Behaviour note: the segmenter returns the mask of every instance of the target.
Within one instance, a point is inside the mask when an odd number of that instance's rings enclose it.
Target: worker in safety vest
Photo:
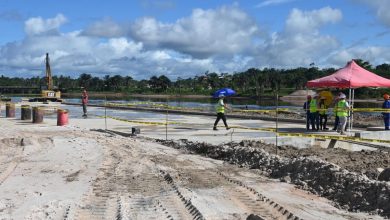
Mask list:
[[[332,101],[333,111],[333,116],[335,117],[334,124],[334,128],[332,130],[336,131],[338,127],[339,121],[339,117],[337,115],[337,104],[339,100],[339,95],[341,94],[340,92],[338,96],[335,96],[333,102]]]
[[[385,130],[389,130],[390,120],[390,113],[388,112],[383,112],[382,114],[384,117]],[[390,109],[390,96],[388,94],[384,94],[383,97],[385,101],[384,102],[382,106],[383,109]]]
[[[230,129],[227,124],[225,114],[225,109],[229,109],[225,102],[224,101],[224,96],[222,93],[220,96],[219,94],[219,99],[217,105],[216,103],[216,108],[217,118],[214,124],[213,130],[218,130],[217,127],[217,125],[220,119],[222,119],[224,124],[226,128],[226,130],[228,130]]]
[[[310,111],[309,109],[310,103],[312,99],[311,95],[308,95],[307,97],[307,101],[304,103],[303,108],[305,110],[306,114],[306,130],[309,130],[310,128],[311,120],[310,115]]]
[[[83,89],[82,96],[82,101],[83,113],[83,117],[87,117],[87,109],[88,99],[88,95],[86,89]]]
[[[328,116],[327,115],[328,107],[325,103],[326,98],[324,97],[320,97],[319,108],[319,116],[320,130],[328,130],[327,125],[327,120]]]
[[[312,127],[312,130],[317,131],[319,130],[319,120],[318,103],[318,95],[314,95],[314,99],[313,97],[309,104],[310,118],[311,123]]]
[[[345,134],[345,128],[346,126],[349,109],[350,107],[348,103],[345,99],[346,99],[346,95],[342,93],[341,93],[339,97],[339,100],[337,104],[337,115],[339,118],[339,125],[337,131],[338,132],[343,135]]]

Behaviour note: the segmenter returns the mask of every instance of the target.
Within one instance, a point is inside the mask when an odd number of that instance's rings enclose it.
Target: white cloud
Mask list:
[[[302,32],[308,32],[317,31],[323,25],[329,23],[336,23],[342,19],[342,12],[337,9],[333,9],[329,7],[325,7],[318,10],[306,11],[302,11],[298,9],[293,9],[290,14],[286,22],[286,31],[291,33]]]
[[[290,2],[297,1],[295,0],[266,0],[256,5],[257,9],[258,8],[274,5],[278,5]]]
[[[28,19],[25,23],[25,31],[27,35],[36,35],[52,33],[56,33],[58,32],[58,28],[67,21],[66,17],[62,14],[58,14],[56,17],[44,20],[43,18],[39,17],[35,17]]]
[[[204,58],[211,55],[222,54],[230,54],[239,53],[251,48],[253,39],[259,31],[259,28],[253,19],[252,19],[244,12],[235,6],[229,7],[226,6],[213,10],[194,9],[191,16],[179,19],[174,23],[163,23],[158,21],[154,18],[146,17],[137,20],[132,27],[132,37],[139,41],[143,42],[147,47],[164,48],[169,48],[196,57]]]
[[[370,64],[377,65],[385,63],[390,63],[390,47],[379,47],[371,46],[369,47],[357,47],[345,49],[336,52],[330,56],[328,60],[327,61],[328,63],[333,64],[337,66],[341,66],[345,64],[346,62],[351,60],[354,59],[362,59],[368,61],[374,61]]]
[[[376,15],[381,22],[387,26],[390,27],[390,12],[389,14],[390,8],[390,1],[388,0],[351,0],[354,2],[358,2],[363,3],[368,5],[375,11]]]
[[[266,40],[264,44],[258,47],[258,56],[256,60],[262,60],[258,65],[264,64],[268,64],[274,67],[290,68],[300,66],[307,66],[313,62],[318,63],[331,52],[338,48],[340,44],[337,39],[331,36],[320,34],[320,28],[324,25],[336,22],[340,20],[342,16],[339,10],[326,7],[318,10],[306,11],[302,11],[298,9],[293,9],[290,13],[286,21],[285,27],[283,31],[279,33],[275,32]]]
[[[34,75],[44,76],[44,58],[46,51],[50,54],[52,69],[54,75],[58,75],[63,74],[77,76],[82,72],[90,73],[100,76],[108,74],[119,74],[126,75],[131,73],[131,76],[138,79],[143,79],[155,75],[163,74],[175,78],[179,76],[183,77],[187,75],[192,75],[210,70],[218,69],[214,66],[212,59],[196,59],[173,50],[165,49],[152,49],[146,50],[142,42],[138,42],[124,37],[112,37],[105,40],[90,36],[83,35],[84,31],[75,31],[54,35],[42,34],[46,31],[28,35],[22,41],[10,43],[0,46],[0,68],[1,74],[10,74],[14,76],[19,76],[28,77]]]

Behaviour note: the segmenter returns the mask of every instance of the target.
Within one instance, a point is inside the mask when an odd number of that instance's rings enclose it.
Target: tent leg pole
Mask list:
[[[309,117],[307,113],[308,109],[309,109],[308,104],[310,103],[306,103],[305,115],[306,117],[305,116],[306,120],[306,125],[309,119],[308,117]],[[305,102],[307,102],[307,98],[309,94],[308,93],[308,89],[306,86],[306,97]],[[309,127],[310,129],[310,124]]]
[[[352,94],[351,109],[351,132],[353,128],[353,123],[354,119],[353,121],[354,114],[353,110],[354,104],[354,89],[352,89]]]
[[[349,131],[348,132],[348,136],[352,136],[351,126],[351,112],[349,109],[348,112],[350,114],[348,114],[350,117],[348,117],[348,124],[347,126]],[[348,103],[351,104],[351,88],[350,86],[349,91]]]

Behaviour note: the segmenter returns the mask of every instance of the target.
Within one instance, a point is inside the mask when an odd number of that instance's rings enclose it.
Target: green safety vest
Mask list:
[[[348,109],[346,107],[346,101],[344,100],[342,100],[338,102],[337,105],[337,111],[336,115],[340,117],[347,117],[348,115]]]
[[[221,103],[223,102],[222,99],[220,99],[217,104],[216,107],[216,112],[219,113],[224,113],[225,112],[225,108],[223,104]]]
[[[318,112],[317,111],[317,100],[313,99],[312,99],[309,105],[309,109],[310,113]]]

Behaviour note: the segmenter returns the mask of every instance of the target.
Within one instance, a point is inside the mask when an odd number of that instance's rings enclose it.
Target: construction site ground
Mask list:
[[[332,201],[314,194],[286,181],[268,177],[259,169],[251,169],[224,161],[209,158],[184,149],[174,148],[166,144],[154,141],[154,139],[180,140],[185,139],[217,145],[233,141],[270,139],[275,140],[275,136],[271,131],[251,130],[236,128],[228,131],[221,128],[217,131],[211,130],[215,118],[206,116],[194,116],[168,115],[168,122],[180,123],[166,126],[162,124],[146,124],[152,122],[164,123],[167,118],[164,114],[109,110],[107,119],[101,117],[105,109],[91,107],[89,117],[85,119],[80,117],[81,113],[75,110],[70,114],[69,125],[60,127],[56,125],[56,119],[52,116],[45,117],[43,124],[34,124],[16,119],[0,117],[0,219],[246,219],[250,216],[268,219],[383,219],[380,216],[366,212],[350,212],[341,208]],[[229,125],[238,127],[269,128],[275,127],[275,122],[254,120],[228,120]],[[304,125],[284,123],[279,123],[279,129],[304,130]],[[129,136],[133,127],[139,128],[141,133],[135,137]],[[122,121],[117,119],[127,119],[132,121]]]

